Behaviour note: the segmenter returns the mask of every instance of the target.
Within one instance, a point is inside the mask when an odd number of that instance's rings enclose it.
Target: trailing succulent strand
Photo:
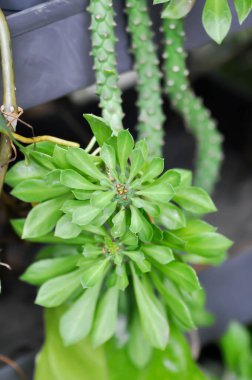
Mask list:
[[[96,78],[97,92],[100,98],[100,105],[103,117],[110,125],[115,135],[122,127],[123,112],[121,105],[121,91],[118,83],[119,79],[117,69],[115,46],[117,39],[114,30],[115,23],[114,18],[115,13],[114,12],[113,5],[111,0],[91,0],[88,9],[91,16],[91,26],[90,26],[92,38],[92,53],[94,60],[94,67],[96,74]]]
[[[156,52],[156,48],[153,41],[153,33],[151,27],[152,23],[149,15],[146,0],[126,0],[126,7],[128,18],[128,29],[131,35],[132,43],[131,43],[134,60],[134,64],[138,79],[137,83],[138,101],[137,101],[139,112],[137,129],[139,134],[139,139],[146,138],[149,146],[149,151],[151,155],[162,156],[163,134],[163,128],[164,116],[162,108],[162,98],[161,93],[159,63]]]
[[[199,215],[217,210],[205,191],[191,185],[191,172],[184,170],[169,170],[165,172],[163,158],[150,158],[146,141],[141,140],[135,144],[131,134],[126,130],[120,131],[117,136],[112,136],[112,130],[103,119],[90,115],[85,115],[101,148],[98,158],[81,148],[60,146],[49,142],[37,143],[35,151],[33,146],[22,149],[27,159],[13,166],[7,174],[6,183],[13,187],[12,194],[21,200],[35,204],[25,220],[12,221],[14,228],[24,239],[54,244],[43,249],[36,262],[29,267],[22,277],[26,281],[40,287],[36,300],[37,304],[50,308],[65,305],[66,309],[61,319],[60,330],[64,343],[71,346],[90,334],[95,347],[99,346],[116,334],[116,325],[120,314],[124,316],[129,334],[128,345],[131,359],[139,366],[144,366],[151,356],[152,348],[165,349],[169,341],[169,329],[172,324],[183,331],[190,330],[199,324],[208,322],[209,318],[204,311],[204,294],[195,271],[188,263],[219,263],[224,259],[231,242],[210,225],[200,220]],[[140,342],[145,349],[142,356],[134,355]]]
[[[165,39],[164,68],[166,83],[166,89],[170,97],[173,106],[182,116],[188,128],[196,138],[197,142],[197,155],[196,164],[195,185],[205,188],[208,192],[212,191],[219,175],[220,166],[222,161],[222,149],[221,147],[222,137],[216,128],[216,123],[200,99],[192,91],[188,78],[188,72],[185,59],[186,55],[183,47],[185,34],[183,28],[183,20],[168,19],[164,19],[163,24]]]

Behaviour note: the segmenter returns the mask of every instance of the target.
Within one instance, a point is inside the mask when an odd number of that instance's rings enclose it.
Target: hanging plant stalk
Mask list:
[[[186,54],[183,47],[184,43],[183,20],[176,20],[164,19],[163,23],[164,27],[165,39],[164,68],[166,83],[166,88],[171,100],[173,106],[182,116],[188,128],[193,134],[197,141],[197,154],[196,165],[195,184],[211,192],[218,178],[223,154],[221,146],[222,137],[216,128],[216,122],[211,116],[209,110],[205,107],[200,98],[197,97],[192,90],[188,78],[188,71],[186,65]]]
[[[97,93],[100,98],[100,106],[102,109],[102,116],[110,125],[114,133],[117,134],[119,130],[123,128],[122,124],[123,114],[121,104],[121,91],[118,84],[118,77],[115,48],[116,38],[114,31],[115,22],[114,21],[114,12],[111,0],[91,0],[90,5],[88,9],[91,15],[92,47],[92,54],[94,58],[94,68],[96,73]]]
[[[0,39],[1,61],[2,71],[3,93],[3,110],[10,113],[15,113],[17,110],[16,98],[15,93],[15,86],[13,66],[11,47],[11,42],[9,30],[5,17],[3,13],[0,8]],[[2,190],[5,174],[8,166],[8,162],[10,158],[11,154],[11,141],[8,136],[0,133],[0,195]],[[6,120],[1,114],[0,124],[4,125],[7,129],[7,121],[8,120],[12,129],[15,129],[16,125],[16,120],[10,116],[9,119]]]
[[[138,79],[137,85],[138,95],[138,106],[139,110],[138,123],[137,127],[140,139],[146,138],[149,146],[150,155],[162,156],[163,134],[163,130],[162,126],[164,121],[164,116],[162,108],[162,101],[160,83],[160,73],[158,65],[158,60],[155,46],[153,40],[153,34],[151,28],[151,21],[148,12],[146,0],[127,0],[126,5],[128,17],[128,26],[132,41],[132,52],[134,57],[135,67]]]

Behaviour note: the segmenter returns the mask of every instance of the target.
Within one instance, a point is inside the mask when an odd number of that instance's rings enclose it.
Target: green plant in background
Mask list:
[[[252,341],[250,333],[245,327],[240,324],[236,322],[232,322],[229,327],[226,333],[221,340],[221,349],[224,361],[224,365],[226,366],[226,373],[224,374],[224,378],[232,377],[232,379],[237,380],[250,380],[252,377]]]
[[[163,128],[164,116],[162,108],[162,101],[160,79],[161,74],[158,65],[159,63],[155,45],[153,39],[153,35],[151,19],[149,13],[146,0],[127,0],[126,5],[126,9],[128,17],[128,28],[132,40],[131,45],[134,58],[134,64],[137,75],[138,105],[139,110],[137,130],[139,139],[146,138],[149,146],[149,153],[153,155],[162,156],[163,134],[164,136]]]

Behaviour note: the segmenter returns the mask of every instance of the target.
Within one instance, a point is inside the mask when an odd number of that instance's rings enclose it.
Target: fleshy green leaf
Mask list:
[[[114,335],[116,327],[118,308],[119,294],[120,290],[116,287],[113,287],[108,289],[99,303],[97,313],[95,318],[92,336],[92,341],[94,346],[96,347],[104,343],[108,340]]]
[[[208,213],[216,211],[216,208],[213,202],[205,190],[195,187],[183,187],[181,188],[177,188],[175,196],[173,198],[174,201],[180,205],[184,209],[193,213],[200,214]]]
[[[86,119],[89,124],[96,139],[99,145],[101,146],[111,137],[112,133],[112,131],[108,124],[105,121],[105,120],[99,117],[92,114],[83,114],[84,118]]]
[[[187,240],[189,238],[205,232],[215,232],[217,228],[213,226],[204,221],[197,219],[190,219],[192,220],[188,220],[185,227],[174,231],[175,234],[183,239]]]
[[[149,272],[151,270],[151,266],[150,264],[145,258],[144,254],[140,251],[125,251],[124,254],[129,257],[132,261],[134,261],[139,268],[143,273]]]
[[[142,368],[146,366],[150,359],[152,354],[152,349],[151,347],[144,336],[141,328],[140,321],[138,315],[135,313],[133,320],[130,327],[130,336],[128,346],[128,352],[132,362],[139,368]]]
[[[88,224],[93,221],[96,217],[101,211],[101,210],[90,205],[89,202],[86,202],[86,204],[84,204],[73,210],[72,217],[72,222],[78,224],[76,225],[84,226]],[[85,201],[81,202],[84,203]]]
[[[66,158],[67,150],[67,149],[62,147],[56,144],[53,152],[52,161],[55,166],[60,169],[68,169],[70,166]]]
[[[242,24],[248,16],[252,9],[252,4],[251,0],[234,0],[234,4],[237,12],[240,24]]]
[[[66,346],[70,345],[75,344],[87,336],[90,332],[92,327],[96,305],[101,286],[100,283],[94,287],[86,290],[63,315],[60,320],[60,332],[64,342]]]
[[[120,290],[124,291],[127,287],[129,284],[129,282],[126,268],[125,264],[122,264],[119,272],[117,270],[117,286]]]
[[[23,230],[22,238],[33,238],[42,236],[46,234],[52,230],[55,226],[59,218],[61,217],[62,213],[60,209],[64,203],[68,198],[62,197],[60,198],[56,198],[42,203],[34,207],[29,213],[26,219]]]
[[[113,224],[113,226],[111,230],[112,235],[116,238],[124,235],[126,231],[126,219],[125,210],[123,209],[121,209],[114,217],[112,220]]]
[[[152,203],[149,201],[143,199],[141,198],[135,197],[132,199],[132,203],[135,207],[144,209],[146,212],[147,213],[154,217],[156,217],[160,215],[160,209],[157,205]]]
[[[103,209],[110,203],[114,197],[116,193],[116,191],[115,190],[112,190],[108,191],[97,191],[93,193],[91,197],[90,202],[93,208],[94,207],[99,209]]]
[[[128,160],[133,150],[134,145],[134,141],[132,135],[127,130],[123,130],[118,133],[117,140],[117,153],[120,166],[121,170],[121,174],[123,179],[125,178],[125,171],[127,163]]]
[[[137,175],[138,175],[144,164],[144,158],[140,149],[138,148],[139,149],[134,149],[131,155],[130,159],[131,163],[130,168],[130,174],[128,179],[130,183]]]
[[[20,183],[21,183],[26,180],[31,179],[43,179],[48,172],[48,169],[44,168],[44,167],[39,165],[34,161],[29,159],[29,163],[24,162],[26,161],[21,161],[17,163],[11,168],[8,171],[5,177],[5,181],[9,186],[14,187]]]
[[[67,215],[63,215],[58,221],[55,228],[55,233],[54,231],[55,236],[59,237],[63,239],[75,238],[76,237],[81,233],[81,228],[72,222],[70,217]]]
[[[40,285],[52,278],[62,275],[71,271],[75,268],[79,258],[79,255],[72,255],[68,257],[56,258],[40,260],[30,265],[26,271],[25,271],[21,277],[21,280],[29,283],[33,285]]]
[[[158,157],[154,157],[149,164],[143,174],[141,178],[141,182],[148,182],[159,176],[163,171],[164,169],[164,159]]]
[[[145,254],[158,262],[162,264],[167,264],[175,259],[172,251],[170,248],[163,246],[157,245],[153,245],[149,244],[151,245],[143,245],[141,248],[141,249]]]
[[[166,281],[164,285],[157,274],[153,271],[152,276],[155,285],[167,304],[170,310],[176,317],[185,329],[194,329],[195,325],[192,319],[189,309],[174,285],[170,282]]]
[[[83,149],[79,148],[68,148],[67,156],[66,156],[69,163],[73,166],[79,171],[97,180],[100,180],[108,178],[101,172],[99,170],[94,163],[89,154],[84,151]]]
[[[203,11],[203,24],[207,33],[219,44],[221,43],[227,34],[230,28],[232,19],[232,14],[227,0],[206,0],[206,2]]]
[[[81,285],[80,279],[82,272],[83,274],[83,269],[78,269],[72,272],[52,279],[44,283],[40,288],[37,295],[35,302],[38,305],[46,307],[55,307],[60,305],[66,301]]]
[[[160,183],[156,184],[155,183],[153,184],[148,186],[142,187],[142,189],[136,192],[137,194],[145,197],[151,200],[158,201],[156,202],[166,203],[171,199],[172,199],[175,193],[173,188],[172,186],[168,184],[164,184]]]
[[[102,259],[96,261],[85,270],[81,277],[81,283],[84,289],[85,288],[89,288],[94,286],[101,282],[109,268],[110,263],[108,259]]]
[[[101,185],[94,184],[81,175],[75,171],[71,169],[66,169],[61,172],[60,180],[61,184],[68,187],[72,189],[85,190],[96,190],[101,189]]]
[[[212,232],[207,232],[194,236],[196,237],[191,237],[186,241],[185,248],[186,252],[195,254],[200,255],[206,257],[217,255],[217,256],[221,253],[227,251],[231,247],[233,243],[228,239],[224,236],[218,233]]]
[[[149,150],[147,141],[145,139],[143,140],[137,141],[135,145],[135,149],[140,149],[141,152],[143,156],[145,162],[146,160],[147,162]]]
[[[169,336],[169,326],[166,318],[165,313],[161,305],[151,289],[147,286],[145,282],[141,281],[136,274],[132,264],[131,268],[132,271],[135,295],[139,312],[142,327],[146,338],[151,345],[156,348],[163,350],[166,346],[168,342]]]
[[[112,171],[113,175],[116,168],[116,153],[113,147],[107,144],[104,144],[101,149],[100,155],[103,160],[105,164],[105,165]]]
[[[195,1],[196,0],[170,0],[169,4],[167,5],[162,13],[162,18],[179,19],[185,17],[191,10],[194,5]]]
[[[163,239],[162,243],[173,249],[182,250],[183,250],[185,245],[185,241],[184,240],[173,233],[171,232],[164,231],[163,235]]]
[[[174,205],[170,203],[166,205],[162,206],[162,211],[158,219],[160,223],[170,230],[176,230],[181,228],[185,226],[186,222],[186,220],[184,214],[181,209]]]
[[[140,239],[147,242],[151,240],[153,235],[153,231],[151,225],[137,208],[133,206],[130,206],[131,214],[131,218],[130,231],[136,234],[139,233]]]
[[[69,190],[63,186],[59,185],[53,185],[47,184],[44,180],[40,179],[28,179],[21,182],[12,190],[11,194],[17,198],[23,201],[28,202],[41,202],[53,198],[55,198],[69,192]]]
[[[191,186],[192,184],[192,172],[189,170],[185,169],[181,169],[175,168],[177,169],[171,169],[176,172],[180,175],[180,185],[181,187],[186,186]]]
[[[159,269],[163,271],[168,277],[170,279],[176,284],[180,287],[188,292],[193,292],[193,291],[201,289],[201,287],[196,273],[194,269],[188,265],[184,263],[176,261],[172,261],[171,263],[161,269],[159,265]]]
[[[181,183],[181,176],[178,172],[177,170],[168,170],[157,179],[156,178],[156,183],[170,184],[171,185],[174,187],[176,187],[180,185]]]

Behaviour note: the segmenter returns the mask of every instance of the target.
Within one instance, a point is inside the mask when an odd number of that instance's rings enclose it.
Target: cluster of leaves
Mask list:
[[[204,27],[209,36],[218,43],[221,43],[229,31],[232,21],[232,14],[230,6],[228,0],[206,0],[204,5],[202,19]],[[166,4],[164,9],[162,13],[162,17],[167,18],[173,19],[177,19],[185,17],[191,10],[197,0],[153,0],[153,4]],[[245,21],[252,9],[252,4],[251,0],[233,0],[234,6],[236,10],[240,24],[241,24]]]
[[[194,329],[197,323],[205,323],[209,316],[204,313],[204,295],[195,271],[188,263],[219,263],[224,259],[231,242],[210,225],[200,220],[199,215],[217,210],[205,190],[191,186],[191,173],[183,170],[169,170],[163,173],[164,167],[163,159],[156,157],[148,160],[148,148],[144,139],[135,144],[131,134],[125,130],[119,131],[117,138],[103,119],[90,115],[85,115],[101,148],[100,156],[96,157],[79,148],[65,148],[49,143],[37,144],[36,149],[29,147],[25,150],[26,160],[16,164],[7,174],[6,183],[13,187],[12,194],[21,200],[35,204],[25,220],[14,221],[13,225],[23,238],[38,242],[61,243],[63,247],[56,244],[40,254],[40,259],[28,268],[22,279],[40,287],[35,303],[47,307],[56,307],[66,303],[70,306],[61,319],[60,328],[65,345],[76,343],[90,333],[94,346],[101,345],[114,335],[119,314],[123,313],[129,326],[130,336],[128,343],[132,353],[131,358],[140,366],[146,365],[151,355],[152,348],[165,349],[169,341],[169,326],[173,324],[184,330]],[[144,348],[141,360],[134,353],[139,344]]]

